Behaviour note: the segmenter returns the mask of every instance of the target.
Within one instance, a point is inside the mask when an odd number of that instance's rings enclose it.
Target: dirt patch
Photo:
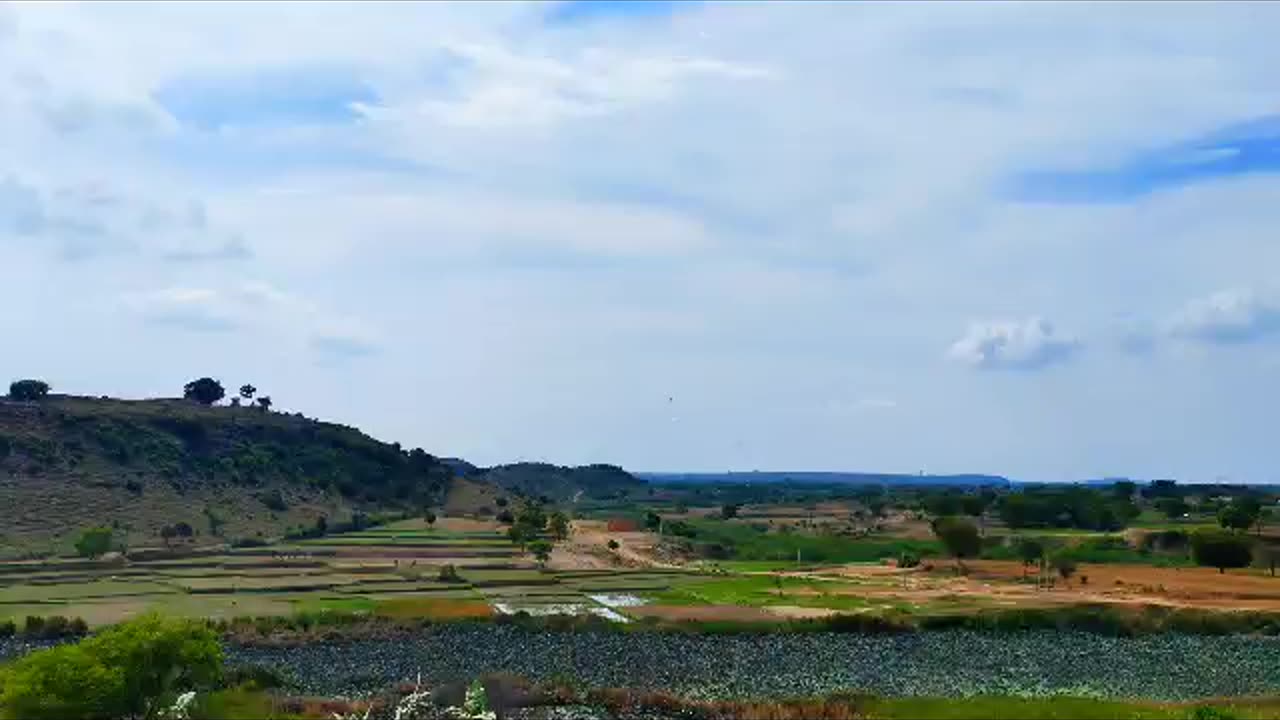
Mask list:
[[[749,622],[778,622],[782,620],[782,616],[770,612],[763,608],[729,605],[707,605],[685,606],[663,605],[648,605],[625,609],[627,614],[637,617],[652,617],[665,620],[686,621],[726,621]]]
[[[785,618],[794,619],[807,619],[828,617],[837,614],[838,611],[827,608],[819,608],[781,605],[769,606],[765,608],[767,611]]]

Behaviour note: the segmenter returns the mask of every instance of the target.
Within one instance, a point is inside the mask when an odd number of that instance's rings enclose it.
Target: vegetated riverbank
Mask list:
[[[986,694],[1062,695],[1180,700],[1202,697],[1274,694],[1280,690],[1280,640],[1260,637],[1165,634],[1140,638],[1111,638],[1090,633],[1043,631],[1002,634],[948,631],[879,635],[821,633],[708,635],[660,633],[546,632],[505,625],[456,624],[435,626],[393,641],[366,640],[287,647],[227,646],[228,662],[273,668],[290,678],[300,692],[324,696],[358,695],[417,678],[428,684],[463,681],[485,673],[508,672],[540,681],[567,678],[588,687],[631,687],[705,698],[792,697],[851,691],[888,696],[970,696]]]

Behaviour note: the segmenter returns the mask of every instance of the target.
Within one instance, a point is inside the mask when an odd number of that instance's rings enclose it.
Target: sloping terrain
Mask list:
[[[405,451],[397,444],[382,443],[350,427],[255,408],[201,405],[190,401],[169,399],[133,401],[51,395],[37,403],[0,400],[0,556],[67,548],[73,535],[89,525],[112,525],[131,544],[158,544],[160,527],[186,521],[195,530],[197,543],[212,534],[227,539],[278,535],[292,528],[311,527],[321,515],[340,521],[355,511],[421,508],[441,504],[451,481],[452,469],[422,450]]]

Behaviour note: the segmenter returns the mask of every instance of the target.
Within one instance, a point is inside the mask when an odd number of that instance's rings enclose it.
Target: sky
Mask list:
[[[1280,354],[1280,18],[1280,3],[715,3],[711,2],[136,4],[0,3],[0,375],[46,378],[57,392],[134,397],[176,396],[194,376],[255,385],[282,410],[354,425],[381,439],[485,465],[530,459],[569,464],[612,462],[635,471],[816,470],[990,472],[1033,481],[1113,476],[1275,483]]]

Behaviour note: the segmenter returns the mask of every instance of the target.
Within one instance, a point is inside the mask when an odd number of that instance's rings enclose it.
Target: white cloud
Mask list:
[[[1221,290],[1206,297],[1191,301],[1168,321],[1167,328],[1171,335],[1183,339],[1216,344],[1243,344],[1263,339],[1280,333],[1280,294],[1247,288]]]
[[[1050,323],[1042,318],[1033,317],[1023,321],[1001,321],[973,323],[962,337],[952,344],[948,352],[952,358],[979,369],[1002,369],[1025,370],[1038,369],[1067,360],[1080,346],[1080,340],[1058,333]]]

